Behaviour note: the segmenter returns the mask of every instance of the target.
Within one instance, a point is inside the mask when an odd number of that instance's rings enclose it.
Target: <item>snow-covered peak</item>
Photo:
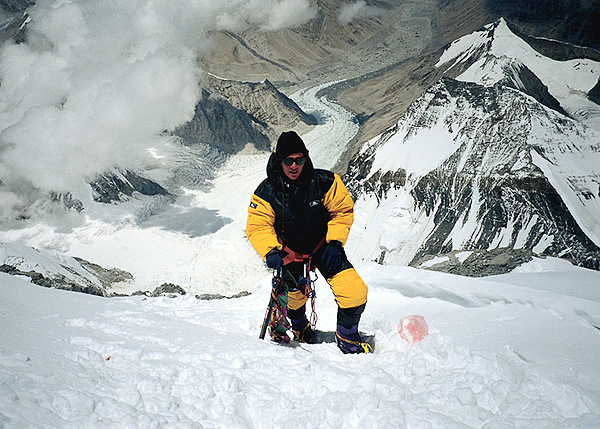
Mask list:
[[[526,67],[547,87],[547,91],[560,103],[561,108],[571,116],[596,129],[600,129],[600,106],[587,99],[587,94],[597,83],[600,77],[600,63],[589,59],[577,59],[566,61],[558,61],[540,54],[522,39],[513,33],[504,18],[486,26],[482,29],[456,40],[443,53],[435,67],[445,67],[451,70],[460,66],[467,68],[456,78],[461,81],[478,83],[487,86],[491,86],[504,79],[517,83],[519,79],[519,70]]]
[[[540,56],[537,64],[531,56],[517,57],[502,55],[494,45],[496,31],[503,23],[488,26],[487,39],[481,31],[461,41],[472,40],[473,48],[454,53],[453,58],[467,58],[475,52],[482,54],[459,79],[444,78],[425,92],[408,110],[395,127],[368,143],[354,161],[347,178],[357,201],[355,213],[360,233],[350,237],[350,250],[362,258],[388,264],[417,264],[422,257],[458,250],[510,248],[527,249],[537,253],[569,257],[579,264],[596,268],[600,242],[598,181],[600,173],[599,133],[576,118],[565,116],[564,102],[574,102],[585,97],[575,91],[559,102],[533,70],[543,61],[553,61]],[[571,111],[593,113],[583,102]],[[505,39],[498,47],[510,45]]]
[[[444,52],[435,66],[440,67],[446,65],[450,69],[460,63],[466,62],[470,59],[476,59],[489,52],[494,39],[494,31],[497,26],[505,21],[502,18],[499,22],[487,25],[480,30],[462,37],[452,42],[448,48]]]
[[[515,57],[529,56],[533,50],[526,42],[516,36],[509,28],[505,20],[502,18],[496,22],[489,24],[477,31],[462,37],[451,43],[441,56],[435,67],[439,67],[448,63],[452,62],[451,68],[459,63],[464,63],[471,59],[477,60],[487,54],[492,54],[497,56],[508,55]]]

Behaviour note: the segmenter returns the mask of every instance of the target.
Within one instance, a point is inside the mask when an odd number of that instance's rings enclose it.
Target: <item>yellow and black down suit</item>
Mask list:
[[[273,152],[267,165],[267,177],[257,188],[251,198],[246,229],[247,237],[259,255],[264,259],[269,252],[274,249],[282,250],[286,247],[297,253],[304,254],[312,254],[312,265],[317,267],[330,285],[338,306],[338,324],[349,326],[357,324],[366,304],[368,289],[342,251],[342,264],[340,269],[332,272],[328,271],[322,259],[323,252],[328,243],[335,241],[345,245],[353,220],[353,201],[339,176],[327,170],[315,169],[308,155],[300,177],[294,181],[290,181],[282,171],[280,161]],[[288,316],[293,319],[300,317],[299,311],[303,312],[307,299],[300,290],[288,293]],[[302,263],[292,262],[284,266],[297,278],[302,272]]]

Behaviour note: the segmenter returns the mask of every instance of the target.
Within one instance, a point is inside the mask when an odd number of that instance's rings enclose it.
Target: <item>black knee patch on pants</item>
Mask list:
[[[301,307],[295,310],[289,309],[288,307],[287,314],[288,318],[292,320],[296,320],[300,319],[305,315],[306,311],[306,305],[302,305]]]
[[[337,323],[345,327],[345,328],[349,328],[359,323],[362,314],[365,308],[366,304],[359,305],[361,306],[350,308],[338,308],[337,319]]]

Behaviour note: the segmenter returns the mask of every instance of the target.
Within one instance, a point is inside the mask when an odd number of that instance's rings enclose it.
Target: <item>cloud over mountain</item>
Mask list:
[[[158,135],[192,118],[200,93],[201,72],[197,65],[197,54],[211,49],[210,31],[257,27],[265,31],[301,25],[316,14],[307,0],[242,0],[223,2],[170,1],[136,2],[91,1],[63,2],[41,0],[26,10],[30,17],[25,43],[5,43],[0,50],[0,78],[2,85],[0,96],[0,179],[5,186],[0,198],[3,206],[29,197],[22,192],[27,187],[44,191],[62,192],[73,191],[95,175],[115,167],[142,164],[149,156],[149,149],[162,146],[166,140]]]
[[[360,0],[353,3],[344,4],[340,8],[338,16],[338,20],[343,24],[349,24],[352,20],[375,16],[383,14],[384,10],[380,8],[375,6],[368,6],[365,0]]]

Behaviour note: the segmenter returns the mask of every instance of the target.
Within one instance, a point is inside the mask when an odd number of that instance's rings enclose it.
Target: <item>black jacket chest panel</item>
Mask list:
[[[330,214],[324,206],[322,201],[324,196],[330,189],[334,181],[334,174],[325,170],[314,170],[311,180],[306,180],[296,187],[289,186],[278,177],[279,183],[271,177],[263,182],[256,191],[256,195],[268,202],[275,212],[275,230],[279,238],[294,251],[301,253],[311,253],[327,233],[327,224],[330,219]]]

